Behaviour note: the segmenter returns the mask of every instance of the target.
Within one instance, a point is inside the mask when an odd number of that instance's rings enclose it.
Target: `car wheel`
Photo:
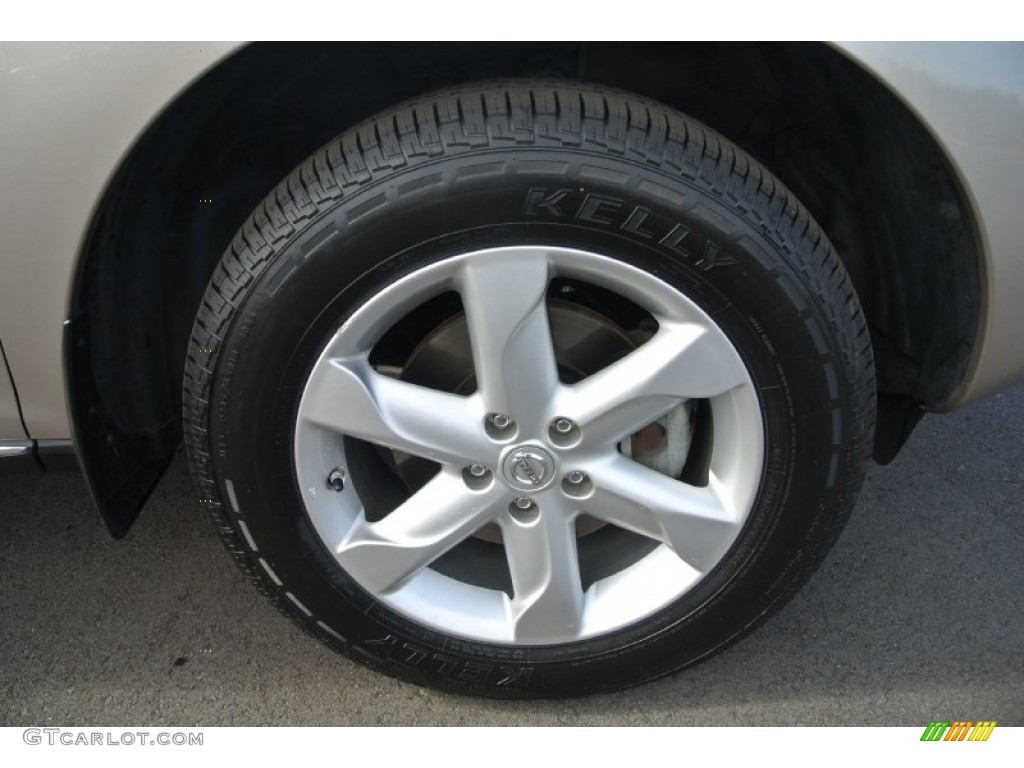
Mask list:
[[[762,620],[802,583],[832,544],[853,505],[873,435],[874,375],[867,328],[849,279],[822,231],[781,183],[731,143],[687,117],[637,96],[573,83],[517,82],[468,86],[396,107],[338,137],[295,170],[247,219],[217,268],[195,322],[184,385],[186,439],[196,485],[229,549],[274,601],[302,626],[352,658],[419,684],[492,696],[557,696],[615,689],[664,675],[718,651]]]

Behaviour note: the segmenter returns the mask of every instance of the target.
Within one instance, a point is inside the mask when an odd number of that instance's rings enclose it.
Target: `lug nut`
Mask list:
[[[539,518],[540,510],[537,504],[530,497],[516,497],[509,506],[508,509],[510,515],[513,520],[522,525],[528,525],[532,524]]]
[[[492,472],[486,465],[475,463],[463,468],[462,473],[463,481],[470,490],[479,491],[484,490],[492,485],[493,479]]]
[[[561,485],[562,491],[567,495],[576,499],[585,499],[590,497],[594,492],[594,484],[585,472],[578,470],[569,470],[564,476]]]
[[[330,472],[327,478],[327,485],[334,491],[339,492],[344,489],[344,485],[345,473],[339,467]]]
[[[506,443],[515,438],[518,433],[518,426],[514,420],[509,416],[505,414],[492,412],[485,417],[484,427],[486,432],[491,439],[497,442]]]
[[[581,428],[571,419],[564,417],[556,417],[548,424],[548,436],[552,443],[561,448],[570,448],[579,443],[582,438]]]

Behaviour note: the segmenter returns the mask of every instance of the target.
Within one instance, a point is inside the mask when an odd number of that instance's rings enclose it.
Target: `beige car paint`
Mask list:
[[[110,179],[135,140],[174,97],[238,44],[200,43],[8,43],[0,46],[0,209],[0,263],[0,330],[11,367],[15,371],[26,424],[33,439],[62,439],[70,435],[65,399],[61,344],[75,264],[98,200]],[[977,348],[969,379],[949,408],[986,395],[1024,376],[1024,347],[1018,340],[1024,317],[1018,297],[1024,294],[1024,258],[1022,254],[1020,202],[1024,197],[1024,158],[1020,140],[1024,110],[1024,48],[1012,45],[991,53],[989,43],[954,48],[914,44],[840,44],[841,49],[885,81],[914,109],[952,158],[983,227],[986,302],[984,306],[983,341]],[[24,437],[19,423],[10,420],[0,384],[0,439]],[[975,58],[987,63],[975,80],[957,64]]]
[[[0,236],[0,333],[16,381],[27,428],[35,439],[59,439],[71,436],[65,402],[62,360],[62,325],[67,313],[75,264],[96,205],[121,160],[154,117],[195,78],[235,47],[231,43],[6,43],[0,46]]]
[[[21,423],[14,389],[6,367],[0,358],[0,440],[20,440],[26,437]]]
[[[983,294],[981,343],[976,347],[968,377],[946,410],[983,397],[1024,378],[1024,305],[1024,131],[1024,43],[846,43],[839,47],[882,79],[930,128],[958,172],[978,219],[983,247]]]

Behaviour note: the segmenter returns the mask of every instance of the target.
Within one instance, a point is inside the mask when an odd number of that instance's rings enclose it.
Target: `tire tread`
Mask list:
[[[731,206],[790,255],[799,254],[799,278],[818,301],[810,311],[828,326],[842,357],[834,362],[842,367],[854,424],[843,427],[853,433],[842,458],[844,485],[839,490],[838,513],[823,516],[807,548],[762,617],[779,608],[819,565],[847,520],[860,487],[871,447],[876,406],[871,340],[853,285],[828,239],[794,195],[754,159],[701,124],[659,104],[628,93],[579,83],[511,81],[462,87],[424,97],[399,106],[340,135],[311,156],[280,183],[241,226],[213,274],[195,320],[185,368],[183,414],[187,452],[197,493],[228,551],[249,578],[284,613],[309,632],[366,663],[367,655],[317,628],[317,617],[303,614],[283,596],[286,588],[271,582],[243,540],[218,492],[209,443],[210,393],[220,347],[242,303],[265,270],[299,231],[362,189],[406,167],[458,153],[519,146],[578,148],[617,156],[697,186]]]

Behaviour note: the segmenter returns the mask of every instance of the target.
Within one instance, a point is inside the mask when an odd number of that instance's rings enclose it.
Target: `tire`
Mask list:
[[[418,684],[493,697],[553,697],[612,690],[660,677],[722,650],[780,606],[820,563],[850,513],[862,480],[874,428],[874,371],[866,325],[850,281],[826,237],[790,191],[746,154],[693,119],[631,94],[562,81],[470,85],[394,108],[334,139],[286,178],[243,224],[213,276],[195,322],[184,380],[184,422],[191,469],[201,501],[236,560],[285,614],[350,658]]]

